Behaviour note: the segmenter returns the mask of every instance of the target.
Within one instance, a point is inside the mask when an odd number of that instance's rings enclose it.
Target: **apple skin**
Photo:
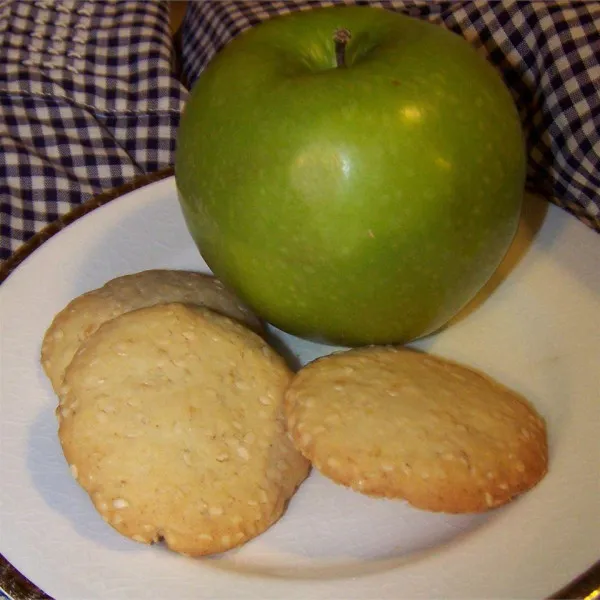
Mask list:
[[[227,45],[206,68],[192,90],[179,126],[175,166],[176,185],[187,226],[208,266],[261,316],[284,331],[306,338],[346,345],[405,343],[437,330],[459,311],[489,279],[509,247],[517,227],[524,190],[526,159],[522,130],[514,102],[498,73],[462,38],[441,27],[378,8],[345,6],[308,11],[272,19],[246,32]],[[343,28],[352,35],[345,49],[345,66],[337,66],[334,35]]]

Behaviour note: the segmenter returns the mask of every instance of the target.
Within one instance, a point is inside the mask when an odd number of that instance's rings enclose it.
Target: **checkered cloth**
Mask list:
[[[166,2],[107,0],[0,0],[0,260],[5,258],[40,228],[91,196],[173,162],[175,133],[186,93],[173,68],[173,48]],[[600,6],[599,2],[491,2],[480,0],[454,2],[395,0],[371,3],[435,22],[463,35],[500,70],[518,106],[529,144],[528,186],[577,215],[581,220],[600,231]],[[285,2],[190,1],[181,32],[181,58],[184,81],[192,85],[215,52],[243,30],[277,14],[334,3],[289,0]]]
[[[401,12],[436,23],[462,35],[497,67],[512,93],[518,108],[527,138],[529,159],[528,186],[576,215],[588,225],[600,232],[600,2],[519,2],[508,0],[502,2],[485,0],[441,2],[436,0],[422,1],[381,1],[363,2],[347,0],[345,4],[369,4]],[[341,2],[305,1],[280,2],[197,2],[190,5],[182,32],[183,74],[188,85],[192,85],[215,53],[240,32],[275,15],[320,6],[330,6]]]
[[[167,2],[8,0],[0,0],[0,258],[4,259],[23,242],[44,226],[91,196],[172,163],[176,129],[187,92],[172,72],[173,51]]]

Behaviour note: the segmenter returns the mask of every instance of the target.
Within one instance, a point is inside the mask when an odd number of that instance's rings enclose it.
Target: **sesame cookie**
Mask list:
[[[41,363],[56,392],[62,382],[65,370],[81,343],[98,329],[102,323],[132,310],[167,302],[180,302],[206,306],[241,322],[256,331],[261,331],[260,321],[241,302],[233,293],[226,289],[220,281],[209,275],[195,272],[171,270],[149,270],[116,278],[108,282],[102,287],[84,294],[71,301],[54,319],[46,333],[42,344]]]
[[[60,443],[73,476],[87,492],[103,518],[120,533],[144,544],[164,540],[171,550],[194,556],[216,553],[238,546],[266,530],[281,516],[289,499],[308,473],[309,464],[294,447],[284,430],[283,397],[292,375],[282,358],[259,336],[233,320],[205,308],[173,303],[138,309],[106,322],[81,345],[66,371],[57,410]]]
[[[371,496],[404,499],[417,508],[452,513],[479,512],[501,505],[537,484],[547,471],[547,441],[545,423],[524,398],[483,374],[460,365],[416,351],[386,347],[368,347],[334,354],[317,360],[300,370],[286,393],[285,409],[288,428],[297,448],[325,475],[334,481]]]

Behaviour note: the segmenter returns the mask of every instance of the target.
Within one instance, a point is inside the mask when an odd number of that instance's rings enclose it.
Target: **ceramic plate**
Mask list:
[[[600,236],[569,215],[539,199],[528,198],[518,235],[505,261],[477,300],[447,329],[420,342],[416,346],[482,369],[528,397],[547,420],[550,445],[550,472],[536,488],[507,506],[482,515],[454,516],[417,511],[400,501],[373,500],[336,485],[314,471],[292,500],[284,517],[263,535],[238,550],[207,559],[191,559],[168,552],[162,546],[146,547],[121,537],[101,520],[87,497],[70,476],[57,439],[56,400],[39,364],[40,341],[53,316],[74,297],[116,276],[152,268],[182,268],[208,271],[187,233],[176,198],[174,179],[169,177],[122,196],[81,217],[51,237],[17,266],[1,287],[0,536],[0,553],[34,584],[58,600],[107,598],[281,599],[468,598],[539,598],[553,594],[600,558],[599,480],[600,382]],[[303,363],[333,350],[275,332]]]

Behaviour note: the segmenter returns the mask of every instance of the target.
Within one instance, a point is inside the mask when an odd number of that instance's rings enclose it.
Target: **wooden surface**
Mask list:
[[[171,28],[172,33],[175,34],[179,27],[183,19],[185,12],[187,4],[187,0],[171,0],[169,3],[170,18]]]

